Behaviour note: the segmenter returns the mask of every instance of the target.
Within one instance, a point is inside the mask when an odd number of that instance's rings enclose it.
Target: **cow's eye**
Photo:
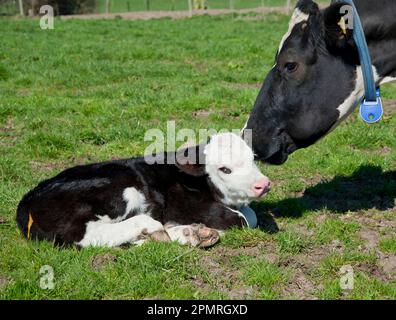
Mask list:
[[[295,62],[287,62],[284,67],[285,69],[288,73],[292,73],[296,71],[298,67],[298,64]]]
[[[232,170],[226,167],[223,167],[219,168],[220,171],[226,174],[231,174],[232,172]]]

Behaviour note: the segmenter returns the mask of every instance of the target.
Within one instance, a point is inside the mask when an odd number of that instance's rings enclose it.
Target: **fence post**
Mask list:
[[[291,0],[287,0],[286,7],[287,5],[287,12],[290,13],[291,9]]]
[[[229,0],[229,4],[230,10],[234,10],[234,0]]]
[[[20,15],[23,16],[24,16],[23,4],[23,0],[19,0],[19,5]]]
[[[106,14],[109,14],[110,10],[110,0],[106,0]]]
[[[150,11],[150,1],[149,0],[145,0],[146,11]]]
[[[193,14],[193,9],[192,0],[188,0],[189,15],[191,18]]]

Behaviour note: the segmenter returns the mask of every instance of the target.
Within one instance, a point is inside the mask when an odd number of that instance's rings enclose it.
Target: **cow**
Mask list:
[[[29,239],[48,240],[58,245],[75,245],[79,247],[98,246],[113,247],[131,243],[140,244],[151,238],[164,241],[176,241],[182,244],[205,247],[210,246],[218,241],[220,231],[235,227],[247,226],[248,221],[238,209],[251,201],[264,196],[270,190],[270,182],[259,170],[255,163],[252,150],[240,137],[232,133],[222,133],[211,137],[208,143],[181,149],[175,152],[166,152],[148,156],[73,167],[64,171],[52,178],[42,182],[23,197],[17,209],[17,223],[24,236]]]
[[[265,79],[244,129],[252,130],[252,145],[256,158],[268,163],[278,165],[283,164],[294,151],[310,146],[329,133],[351,114],[364,95],[364,82],[357,49],[353,36],[353,30],[343,27],[342,20],[345,13],[343,2],[334,2],[322,10],[313,0],[299,0],[290,21],[287,33],[283,36],[276,54],[275,63]],[[372,67],[376,83],[380,85],[396,80],[396,0],[356,0],[355,4],[362,22],[372,61]]]

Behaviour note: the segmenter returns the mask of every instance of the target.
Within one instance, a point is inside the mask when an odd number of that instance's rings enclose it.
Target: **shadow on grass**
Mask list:
[[[336,176],[330,181],[325,181],[306,189],[301,197],[297,198],[290,198],[274,202],[269,202],[255,203],[253,206],[257,213],[259,218],[259,225],[263,224],[268,226],[268,211],[271,211],[275,217],[301,217],[306,211],[317,211],[326,209],[334,213],[342,214],[351,211],[357,211],[371,209],[376,209],[381,211],[385,211],[394,208],[396,195],[396,171],[383,172],[382,167],[366,165],[359,168],[350,176]]]

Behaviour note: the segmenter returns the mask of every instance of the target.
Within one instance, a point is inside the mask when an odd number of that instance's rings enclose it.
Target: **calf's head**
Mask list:
[[[245,128],[252,130],[252,147],[258,159],[274,164],[281,164],[287,160],[289,154],[300,148],[304,148],[314,143],[329,132],[351,112],[363,94],[363,83],[361,79],[361,72],[357,65],[359,61],[353,38],[352,30],[341,28],[340,22],[343,15],[342,4],[333,4],[321,11],[315,2],[309,0],[300,0],[297,5],[290,21],[288,32],[284,35],[276,55],[275,64],[267,76],[257,98],[252,112]]]
[[[213,186],[221,193],[220,200],[227,205],[238,206],[249,203],[252,199],[264,196],[270,189],[270,180],[262,174],[254,162],[254,156],[252,151],[243,139],[233,133],[224,133],[212,136],[207,144],[181,150],[178,158],[176,162],[178,167],[183,171],[191,175],[198,176],[206,175]]]

